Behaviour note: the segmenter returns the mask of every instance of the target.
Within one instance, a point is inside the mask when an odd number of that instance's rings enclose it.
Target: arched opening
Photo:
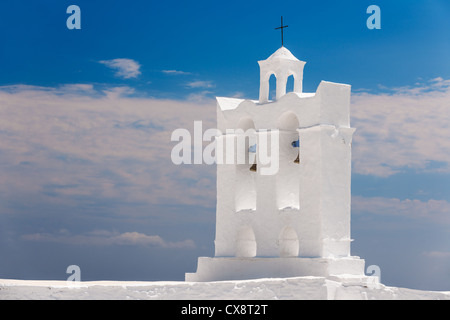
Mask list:
[[[246,117],[241,119],[240,119],[237,125],[237,128],[235,129],[241,129],[244,131],[248,130],[249,129],[255,129],[255,126],[253,121],[250,117]]]
[[[269,78],[269,95],[268,99],[273,101],[276,100],[276,82],[277,80],[275,74],[271,74]]]
[[[292,112],[287,112],[283,113],[279,118],[277,122],[277,125],[278,129],[288,131],[295,131],[299,126],[299,122],[297,116]]]
[[[295,76],[291,75],[287,78],[286,89],[286,93],[290,92],[294,92],[294,77]]]
[[[238,123],[238,127],[236,131],[236,144],[235,142],[236,156],[235,195],[235,208],[236,212],[244,210],[256,210],[256,182],[255,171],[251,170],[253,165],[256,167],[257,156],[256,155],[256,134],[254,122],[250,117],[244,117]]]
[[[295,230],[291,227],[287,227],[283,229],[284,230],[280,233],[279,240],[279,256],[282,257],[297,257],[299,253],[299,242],[297,234]]]
[[[299,126],[299,121],[296,115],[292,112],[288,111],[281,115],[278,120],[277,124],[279,131],[279,168],[276,179],[276,186],[277,204],[279,209],[299,209],[299,173],[300,151],[300,138],[297,129]]]
[[[236,257],[255,257],[257,252],[257,246],[256,242],[255,235],[252,228],[247,226],[243,226],[245,227],[241,227],[237,234],[236,241],[236,254],[235,252]]]
[[[250,117],[246,117],[239,120],[235,133],[236,135],[236,160],[237,164],[253,165],[256,160],[256,134],[255,125],[253,121]]]

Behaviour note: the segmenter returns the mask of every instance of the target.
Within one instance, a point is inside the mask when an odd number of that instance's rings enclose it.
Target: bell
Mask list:
[[[295,141],[294,141],[291,143],[292,147],[297,148],[301,147],[300,146],[300,142],[299,139]],[[295,158],[294,163],[298,164],[300,163],[299,154],[298,152],[298,155],[296,159]]]
[[[248,150],[250,154],[251,153],[255,153],[256,155],[256,150],[257,146],[256,142],[254,145],[250,146]],[[251,166],[249,170],[253,172],[256,172],[257,170],[257,166],[256,161],[255,159],[255,163]]]

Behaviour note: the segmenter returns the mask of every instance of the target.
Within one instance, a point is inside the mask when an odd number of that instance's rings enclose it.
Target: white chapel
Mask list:
[[[283,45],[267,59],[259,62],[260,70],[260,83],[259,100],[252,100],[217,97],[217,127],[223,134],[215,139],[226,147],[224,157],[231,152],[238,153],[228,147],[237,148],[239,135],[248,131],[245,149],[248,153],[246,163],[217,163],[217,193],[215,257],[199,257],[196,273],[186,273],[185,281],[208,281],[307,276],[320,276],[327,277],[345,275],[364,278],[364,260],[351,255],[350,219],[351,215],[351,141],[355,129],[350,126],[350,99],[351,89],[350,85],[322,81],[314,93],[304,93],[302,88],[304,61],[299,60]],[[277,167],[269,174],[263,172],[269,166],[261,160],[259,147],[262,139],[277,134]],[[276,79],[276,95],[269,101],[269,80],[272,74]],[[285,92],[289,76],[293,77],[293,92]]]

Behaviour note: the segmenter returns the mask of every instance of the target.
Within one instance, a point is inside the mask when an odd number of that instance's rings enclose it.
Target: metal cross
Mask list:
[[[283,26],[283,18],[281,15],[281,26],[276,28],[275,29],[275,30],[280,29],[281,29],[281,39],[282,47],[284,43],[283,38],[283,29],[289,26],[285,25],[287,26]]]

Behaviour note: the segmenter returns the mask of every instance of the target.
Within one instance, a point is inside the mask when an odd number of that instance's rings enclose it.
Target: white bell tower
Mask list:
[[[327,277],[347,274],[364,279],[364,260],[350,255],[351,177],[351,142],[354,129],[350,127],[350,85],[322,81],[314,93],[302,93],[302,87],[304,62],[297,59],[289,50],[282,46],[266,60],[260,61],[260,92],[258,101],[232,98],[217,98],[217,127],[223,134],[216,138],[218,145],[225,146],[224,157],[233,158],[238,152],[239,140],[244,132],[251,131],[244,143],[246,152],[256,152],[255,162],[217,164],[217,195],[215,257],[199,257],[197,273],[186,273],[186,281],[238,280],[271,277],[317,276]],[[260,146],[267,137],[272,138],[270,144],[276,143],[278,157],[276,168],[269,174],[263,173],[266,165],[261,159]],[[276,99],[269,102],[269,78],[273,73],[276,78]],[[286,93],[287,78],[292,75],[294,79],[293,92]]]
[[[269,80],[271,75],[274,74],[276,78],[276,100],[277,100],[286,94],[286,90],[287,80],[289,76],[293,75],[294,81],[294,85],[293,92],[302,93],[303,70],[305,62],[298,60],[289,50],[284,47],[281,47],[267,59],[262,61],[258,61],[260,68],[260,88],[259,103],[263,103],[268,102],[269,96]]]

